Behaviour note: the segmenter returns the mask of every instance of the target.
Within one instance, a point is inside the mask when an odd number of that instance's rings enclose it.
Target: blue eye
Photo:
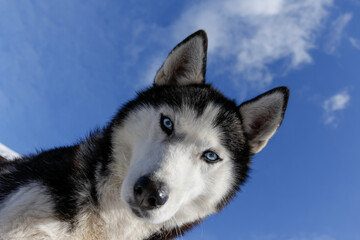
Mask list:
[[[218,161],[221,160],[218,155],[214,152],[210,151],[207,151],[203,153],[203,157],[205,160],[206,161],[210,163],[213,163]]]
[[[168,118],[164,118],[163,121],[163,125],[170,130],[171,130],[173,125],[170,119]]]
[[[167,135],[171,135],[171,134],[173,131],[173,123],[170,118],[163,115],[162,114],[160,121],[160,125],[162,129]]]

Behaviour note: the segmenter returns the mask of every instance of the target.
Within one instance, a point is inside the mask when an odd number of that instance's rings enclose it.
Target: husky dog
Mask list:
[[[200,30],[187,37],[172,50],[156,75],[153,86],[138,94],[136,98],[124,105],[106,127],[93,133],[85,140],[72,146],[57,148],[34,155],[19,158],[14,161],[0,161],[0,239],[172,239],[181,235],[208,216],[221,210],[232,198],[246,180],[251,156],[263,149],[282,122],[290,91],[285,87],[276,88],[240,105],[229,99],[205,82],[207,47],[207,37],[204,31]]]

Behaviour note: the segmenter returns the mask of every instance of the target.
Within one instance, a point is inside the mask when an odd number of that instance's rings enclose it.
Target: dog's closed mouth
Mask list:
[[[145,210],[140,209],[136,207],[131,207],[131,210],[137,217],[142,218],[147,218],[149,217],[149,213]]]
[[[142,215],[138,209],[132,207],[131,209],[132,211],[137,217],[142,218]]]
[[[149,214],[146,209],[142,209],[134,203],[133,202],[129,202],[130,208],[133,214],[139,218],[148,218],[149,216]]]

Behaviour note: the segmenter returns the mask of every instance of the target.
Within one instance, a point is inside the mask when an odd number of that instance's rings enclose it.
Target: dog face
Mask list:
[[[197,31],[174,48],[157,74],[153,87],[139,94],[135,100],[127,104],[115,119],[113,126],[113,148],[115,160],[119,161],[123,172],[119,175],[125,176],[121,189],[121,199],[133,215],[145,221],[156,224],[174,220],[178,226],[201,219],[221,209],[232,197],[246,179],[250,161],[250,156],[260,151],[275,132],[281,123],[286,107],[288,96],[287,88],[277,88],[239,106],[205,83],[207,37],[204,31]]]
[[[124,135],[125,131],[128,131],[126,135],[131,140],[131,159],[130,166],[121,190],[121,198],[127,203],[134,214],[143,219],[156,223],[164,222],[174,216],[178,221],[185,222],[193,220],[195,212],[195,220],[216,211],[218,203],[222,200],[235,185],[235,167],[232,154],[222,142],[226,137],[219,127],[214,126],[220,117],[220,106],[210,105],[206,106],[201,115],[191,106],[184,106],[182,111],[167,105],[163,105],[158,108],[152,108],[148,106],[138,110],[126,120],[126,129],[120,130],[119,134]],[[243,140],[239,119],[238,123],[238,141]],[[131,133],[142,130],[137,136]]]

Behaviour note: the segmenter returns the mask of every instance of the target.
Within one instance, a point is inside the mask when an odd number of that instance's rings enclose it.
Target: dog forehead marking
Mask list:
[[[187,107],[178,114],[180,116],[177,118],[176,125],[181,129],[178,129],[186,134],[186,139],[199,147],[203,151],[210,149],[216,152],[224,157],[224,155],[227,152],[221,143],[221,137],[222,131],[220,127],[215,125],[216,120],[220,111],[220,106],[211,103],[206,107],[200,115],[193,107]]]

